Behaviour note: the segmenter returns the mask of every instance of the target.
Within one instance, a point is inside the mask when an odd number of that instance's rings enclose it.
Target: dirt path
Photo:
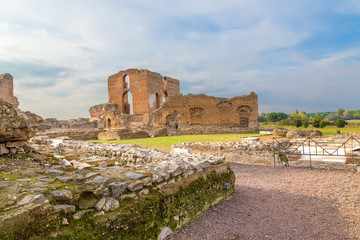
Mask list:
[[[360,175],[351,172],[297,168],[251,166],[236,164],[231,164],[236,176],[236,193],[234,197],[211,209],[200,217],[184,227],[180,232],[170,238],[174,240],[187,239],[231,239],[236,240],[243,239],[322,239],[360,239]]]

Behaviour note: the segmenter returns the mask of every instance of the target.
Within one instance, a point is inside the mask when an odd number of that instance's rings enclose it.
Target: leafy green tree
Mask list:
[[[268,114],[267,113],[266,120],[269,122],[276,122],[277,120],[277,113],[276,112],[272,112]]]
[[[304,128],[308,128],[309,127],[309,123],[306,119],[303,123]]]
[[[345,112],[345,110],[341,108],[336,111],[338,112],[336,112],[339,117],[342,117],[344,112]]]
[[[339,119],[335,121],[335,125],[340,128],[341,128],[345,127],[346,123],[346,121],[342,119]]]
[[[277,121],[279,121],[283,120],[288,119],[288,115],[287,114],[282,112],[278,112],[277,115]]]
[[[316,118],[315,116],[312,123],[313,127],[318,128],[320,127],[321,117],[320,116],[316,116]]]
[[[319,124],[319,127],[322,128],[326,127],[327,123],[327,121],[325,120],[321,120]]]
[[[303,123],[302,122],[300,119],[296,119],[294,122],[294,126],[297,127],[301,127]]]

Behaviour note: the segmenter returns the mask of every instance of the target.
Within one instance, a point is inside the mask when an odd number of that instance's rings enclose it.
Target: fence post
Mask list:
[[[273,158],[274,168],[275,166],[275,137],[273,137]]]
[[[311,140],[310,139],[312,138],[309,137],[309,157],[310,163],[310,167],[312,167],[311,156]]]

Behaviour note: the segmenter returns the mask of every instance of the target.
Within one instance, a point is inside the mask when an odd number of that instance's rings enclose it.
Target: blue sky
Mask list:
[[[3,0],[0,6],[0,73],[8,72],[14,76],[14,90],[20,101],[20,108],[30,110],[44,117],[55,117],[61,119],[88,117],[88,108],[93,105],[107,102],[107,77],[121,70],[132,68],[147,69],[181,80],[181,93],[200,93],[220,97],[231,97],[246,94],[251,91],[257,92],[259,99],[259,112],[281,111],[291,113],[297,109],[309,112],[338,110],[338,108],[359,109],[360,65],[360,1],[356,0],[292,0],[228,0],[222,1],[208,0],[180,1],[156,0],[152,1],[138,0],[125,1],[105,0],[76,0],[72,1],[54,0],[22,0],[13,1]]]

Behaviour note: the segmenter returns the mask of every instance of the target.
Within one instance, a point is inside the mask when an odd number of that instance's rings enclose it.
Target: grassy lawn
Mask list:
[[[308,130],[320,130],[325,136],[330,135],[336,135],[338,130],[339,131],[343,134],[349,133],[360,132],[360,126],[356,126],[348,125],[347,126],[343,128],[339,128],[335,126],[327,126],[324,128],[314,128],[311,126],[310,126],[307,128],[302,127],[298,128],[297,128],[294,126],[284,126],[272,125],[268,125],[261,123],[260,122],[260,127],[263,128],[276,128],[276,127],[288,129]]]
[[[165,137],[146,138],[138,139],[116,140],[107,141],[99,140],[92,140],[90,141],[97,142],[122,143],[123,144],[135,144],[144,147],[149,148],[153,148],[168,152],[170,152],[172,145],[185,142],[220,142],[218,141],[234,142],[241,141],[241,138],[246,137],[254,136],[258,136],[260,133],[244,133],[240,134],[215,134],[193,135],[167,136]]]

